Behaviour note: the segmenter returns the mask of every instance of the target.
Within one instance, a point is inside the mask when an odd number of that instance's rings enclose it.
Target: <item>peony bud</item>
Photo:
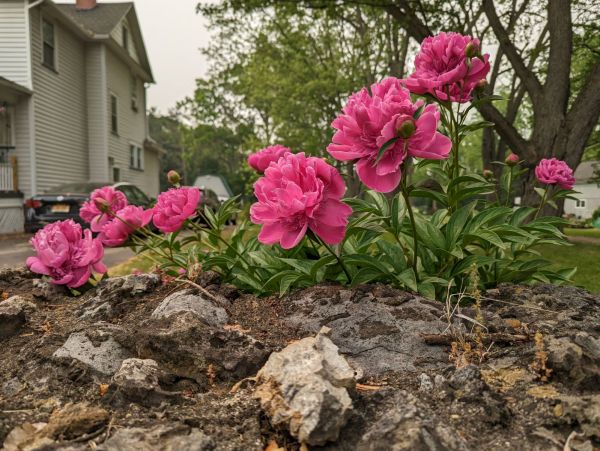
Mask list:
[[[483,170],[483,177],[485,177],[487,179],[491,179],[494,175],[492,171],[488,169],[484,169],[486,170]]]
[[[472,58],[478,55],[479,50],[476,45],[472,42],[469,42],[465,47],[465,54],[468,58]]]
[[[169,170],[167,174],[167,178],[168,182],[172,185],[177,185],[180,183],[181,179],[180,175],[174,170]]]
[[[106,199],[102,198],[95,198],[93,202],[99,211],[103,213],[107,213],[111,211],[111,206],[109,202]]]
[[[518,164],[520,160],[519,156],[511,152],[507,157],[506,156],[505,163],[509,166],[514,166]]]
[[[397,135],[404,139],[408,139],[415,133],[416,129],[416,125],[414,119],[406,119],[396,127]]]

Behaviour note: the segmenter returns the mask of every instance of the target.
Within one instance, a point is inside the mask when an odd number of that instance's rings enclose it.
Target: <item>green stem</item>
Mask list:
[[[403,178],[401,182],[401,191],[404,198],[412,228],[413,236],[413,254],[412,265],[415,276],[417,283],[419,279],[418,274],[417,268],[418,258],[418,238],[414,216],[413,210],[410,201],[404,178]]]
[[[341,257],[336,254],[331,247],[322,240],[312,233],[309,233],[308,236],[312,239],[316,241],[318,245],[323,245],[329,252],[337,261],[340,265],[344,272],[347,279],[348,283],[351,283],[352,279],[348,270],[341,258]]]
[[[509,173],[507,191],[507,195],[506,204],[509,208],[511,206],[510,203],[510,198],[512,189],[513,179],[513,166],[509,166]]]
[[[542,197],[540,204],[533,219],[533,220],[537,219],[537,218],[546,202],[548,195],[548,194],[550,190],[550,186],[547,186]]]

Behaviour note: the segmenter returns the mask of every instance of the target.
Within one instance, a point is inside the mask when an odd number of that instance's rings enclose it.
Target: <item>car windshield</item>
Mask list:
[[[105,183],[69,183],[67,184],[63,184],[52,188],[45,191],[45,193],[58,193],[62,194],[69,193],[73,193],[88,194],[96,189],[108,185]]]

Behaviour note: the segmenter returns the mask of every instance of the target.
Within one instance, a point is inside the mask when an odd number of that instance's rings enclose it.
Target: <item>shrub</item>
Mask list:
[[[129,246],[154,258],[158,266],[171,277],[192,277],[190,268],[219,271],[224,281],[256,294],[283,293],[329,280],[353,286],[376,281],[415,291],[432,298],[470,286],[475,279],[480,288],[490,288],[502,282],[568,282],[575,270],[551,270],[551,262],[540,258],[535,246],[542,244],[568,245],[560,229],[565,223],[561,218],[539,216],[545,205],[572,196],[572,171],[562,160],[541,160],[537,168],[539,207],[512,207],[513,181],[525,173],[518,156],[511,153],[501,165],[499,181],[487,169],[482,175],[468,171],[460,162],[461,142],[471,133],[494,124],[487,122],[468,123],[469,113],[478,103],[498,101],[499,97],[483,94],[490,56],[481,54],[478,41],[455,33],[441,34],[425,41],[414,73],[406,81],[391,77],[351,95],[341,114],[332,122],[336,132],[327,152],[336,160],[354,163],[357,176],[369,188],[363,197],[344,198],[345,183],[332,162],[291,151],[283,146],[271,146],[251,156],[249,162],[262,176],[253,187],[257,201],[251,208],[249,218],[241,213],[234,197],[215,210],[197,210],[199,192],[178,185],[179,177],[171,172],[169,179],[175,186],[161,195],[152,212],[115,210],[115,194],[105,190],[92,196],[90,219],[106,230],[97,237],[109,246],[126,240]],[[411,203],[430,200],[438,207],[431,215],[416,211]],[[155,233],[145,226],[151,216],[162,233]],[[412,183],[406,174],[418,174],[419,183]],[[232,228],[226,227],[235,216],[238,224]],[[452,55],[437,54],[442,49]]]

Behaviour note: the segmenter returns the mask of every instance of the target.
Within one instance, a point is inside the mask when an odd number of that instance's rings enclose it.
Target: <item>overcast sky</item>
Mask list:
[[[165,113],[174,106],[176,102],[193,93],[196,78],[203,75],[207,67],[206,60],[199,50],[208,44],[209,36],[205,26],[206,22],[201,16],[196,14],[195,9],[198,0],[134,0],[136,10],[156,83],[148,89],[148,107],[157,107],[159,111]],[[102,3],[117,2],[124,0],[97,0]],[[58,2],[69,2],[69,0],[54,0]]]

